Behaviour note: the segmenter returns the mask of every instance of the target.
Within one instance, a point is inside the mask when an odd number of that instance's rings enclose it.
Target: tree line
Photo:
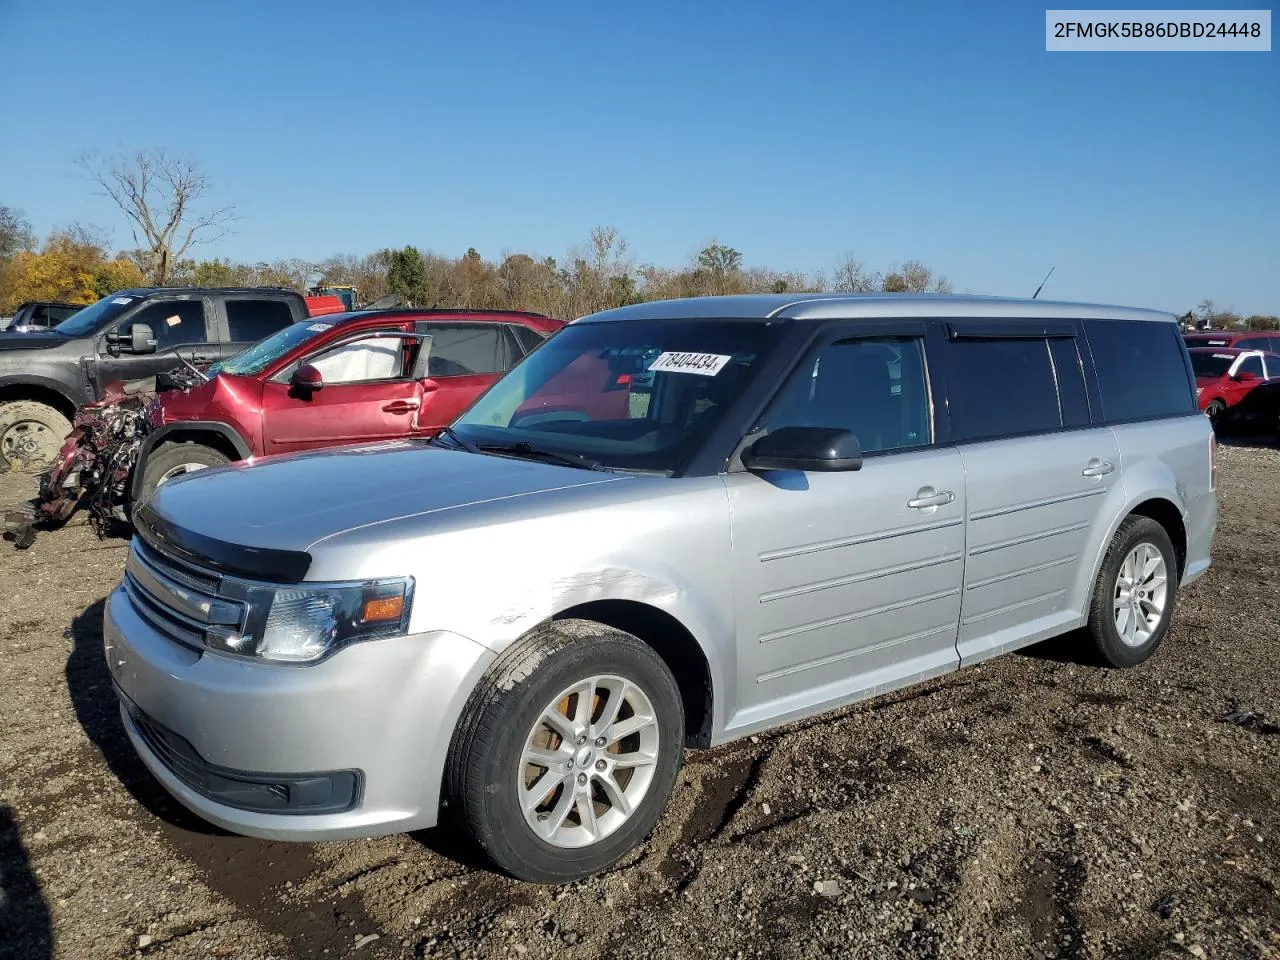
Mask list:
[[[213,204],[210,181],[193,159],[155,149],[106,156],[82,155],[76,162],[85,179],[117,207],[131,231],[133,247],[114,251],[103,229],[77,224],[54,230],[40,242],[19,209],[0,205],[0,317],[28,300],[55,300],[86,304],[123,288],[141,286],[204,286],[285,287],[304,292],[316,286],[354,286],[365,305],[392,294],[409,306],[521,309],[565,319],[629,304],[680,297],[735,294],[831,292],[950,293],[952,283],[918,260],[876,271],[851,254],[840,257],[829,272],[800,273],[746,265],[742,251],[713,240],[684,266],[666,267],[636,261],[616,227],[601,226],[560,259],[511,251],[489,260],[472,247],[457,257],[409,246],[363,254],[338,254],[319,262],[286,257],[267,262],[241,263],[222,258],[201,259],[193,254],[199,246],[225,236],[240,216],[234,207]],[[1183,321],[1206,320],[1215,327],[1280,329],[1280,317],[1241,317],[1205,301]]]

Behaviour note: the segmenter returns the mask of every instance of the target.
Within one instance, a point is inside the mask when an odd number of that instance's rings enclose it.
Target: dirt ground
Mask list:
[[[85,524],[42,535],[26,554],[0,546],[0,958],[176,958],[608,957],[1111,958],[1280,958],[1280,559],[1276,547],[1280,451],[1224,446],[1220,465],[1221,522],[1212,573],[1181,596],[1173,628],[1157,658],[1133,672],[1102,670],[1070,662],[1070,644],[1015,655],[780,732],[689,755],[671,809],[647,844],[608,875],[558,889],[525,885],[490,873],[441,832],[321,845],[273,844],[219,833],[172,803],[135,758],[123,734],[100,651],[103,599],[121,573],[126,542],[97,539]],[[30,478],[0,476],[0,505],[31,494]]]

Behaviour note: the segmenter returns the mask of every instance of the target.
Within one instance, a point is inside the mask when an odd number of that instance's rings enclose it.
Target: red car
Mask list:
[[[520,359],[563,326],[564,322],[536,314],[513,311],[423,310],[386,310],[332,314],[295,323],[210,368],[211,379],[189,389],[159,392],[148,410],[149,431],[140,451],[131,486],[132,500],[146,499],[159,484],[176,475],[235,460],[340,444],[431,436],[455,419],[474,399]]]
[[[1253,331],[1239,332],[1215,331],[1202,331],[1184,334],[1184,339],[1188,348],[1207,347],[1229,347],[1250,350],[1259,350],[1280,353],[1280,332],[1267,332]]]
[[[1189,350],[1196,383],[1200,409],[1212,418],[1217,419],[1230,409],[1237,406],[1252,392],[1269,381],[1280,379],[1280,354],[1229,347],[1216,348],[1196,347]]]

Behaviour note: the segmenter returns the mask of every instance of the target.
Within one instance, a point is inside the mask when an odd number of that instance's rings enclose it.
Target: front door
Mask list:
[[[99,393],[109,383],[143,378],[180,368],[182,364],[175,354],[198,366],[203,366],[220,360],[219,345],[212,341],[211,303],[201,296],[177,299],[150,300],[115,326],[111,331],[124,339],[120,348],[107,344],[105,335],[99,338],[97,365],[97,381]],[[145,354],[129,354],[127,348],[131,329],[134,323],[144,323],[150,327],[156,340],[156,352]]]
[[[864,323],[846,329],[820,347],[790,378],[764,415],[761,429],[774,430],[788,425],[849,428],[858,437],[865,455],[858,472],[739,472],[726,475],[733,525],[733,559],[737,598],[739,712],[727,722],[731,731],[743,732],[899,687],[955,668],[964,552],[965,480],[960,456],[953,447],[935,447],[922,324],[870,328]]]
[[[265,453],[278,453],[350,443],[407,438],[415,434],[425,394],[422,383],[413,379],[407,369],[406,340],[371,337],[334,348],[304,360],[319,369],[325,384],[320,390],[299,392],[288,382],[293,370],[287,370],[265,385],[263,405],[263,432]]]

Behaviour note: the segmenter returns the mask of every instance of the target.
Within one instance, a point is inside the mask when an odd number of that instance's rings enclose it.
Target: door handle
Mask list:
[[[956,498],[952,491],[944,490],[935,492],[932,487],[924,487],[918,491],[916,497],[907,501],[907,506],[912,509],[925,510],[952,503]]]
[[[408,413],[418,409],[421,405],[421,401],[416,399],[409,400],[400,400],[394,401],[382,407],[383,411],[396,414]]]
[[[1098,478],[1109,474],[1114,471],[1114,465],[1109,462],[1097,460],[1096,458],[1089,461],[1088,465],[1082,470],[1082,476],[1090,478]]]

